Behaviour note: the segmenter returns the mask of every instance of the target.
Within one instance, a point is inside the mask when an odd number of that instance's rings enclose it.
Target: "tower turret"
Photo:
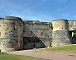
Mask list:
[[[70,44],[70,42],[68,30],[68,21],[63,19],[58,19],[60,20],[56,20],[52,22],[53,29],[52,36],[52,46],[58,46],[63,45]]]
[[[21,49],[23,42],[22,34],[23,32],[23,23],[21,18],[12,16],[9,16],[5,17],[5,18],[0,20],[0,48],[2,52],[7,51],[12,51],[17,49]]]

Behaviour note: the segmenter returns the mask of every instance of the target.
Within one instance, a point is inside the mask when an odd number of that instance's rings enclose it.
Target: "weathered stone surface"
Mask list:
[[[72,33],[76,31],[76,20],[67,20],[63,19],[55,20],[50,23],[46,22],[34,21],[22,21],[22,19],[18,17],[12,16],[8,16],[4,18],[0,18],[0,50],[3,52],[9,51],[13,51],[19,49],[24,49],[39,48],[51,46],[55,46],[66,45],[72,43],[76,43],[76,37],[74,37]]]
[[[29,42],[29,41],[33,42],[34,45],[35,43],[35,48],[47,47],[48,46],[52,43],[49,42],[53,39],[51,39],[52,37],[52,28],[51,24],[47,23],[36,22],[34,21],[28,21],[30,22],[25,22],[24,27],[24,32],[23,36],[25,39],[23,40],[28,40],[27,45]],[[26,44],[27,43],[23,44],[26,45]],[[28,37],[30,38],[27,38]],[[34,46],[33,47],[34,49]]]
[[[0,34],[1,32],[0,37],[0,49],[3,51],[1,52],[6,51],[10,51],[14,50],[19,49],[22,47],[23,42],[20,40],[24,39],[22,37],[23,27],[23,23],[20,18],[16,17],[6,17],[2,20],[0,20],[0,26],[1,24],[0,29]]]
[[[70,44],[71,42],[69,36],[69,34],[67,30],[57,30],[59,31],[54,31],[52,37],[52,46],[57,46]]]

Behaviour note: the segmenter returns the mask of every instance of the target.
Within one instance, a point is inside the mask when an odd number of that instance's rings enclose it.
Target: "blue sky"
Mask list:
[[[36,20],[45,21],[49,22],[56,19],[67,19],[76,20],[76,0],[0,0],[0,17],[11,16],[18,16],[25,20]]]

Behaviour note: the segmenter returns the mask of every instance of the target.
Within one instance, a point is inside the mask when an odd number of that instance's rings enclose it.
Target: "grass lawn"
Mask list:
[[[26,56],[13,55],[9,54],[0,53],[0,60],[49,60],[47,59],[37,58]]]
[[[50,51],[55,52],[59,52],[72,53],[76,53],[76,45],[70,45],[68,46],[56,47],[48,48],[44,49],[44,51],[48,52],[52,52]]]

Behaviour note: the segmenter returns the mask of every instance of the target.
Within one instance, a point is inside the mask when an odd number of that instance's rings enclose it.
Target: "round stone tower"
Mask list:
[[[68,21],[63,19],[58,19],[60,20],[56,20],[52,22],[53,29],[52,36],[52,46],[58,46],[70,44],[69,32],[68,31]]]
[[[22,36],[23,30],[23,23],[21,18],[12,16],[8,16],[2,19],[0,19],[0,48],[2,52],[11,51],[18,50],[16,49],[21,49],[23,45],[23,40]]]

